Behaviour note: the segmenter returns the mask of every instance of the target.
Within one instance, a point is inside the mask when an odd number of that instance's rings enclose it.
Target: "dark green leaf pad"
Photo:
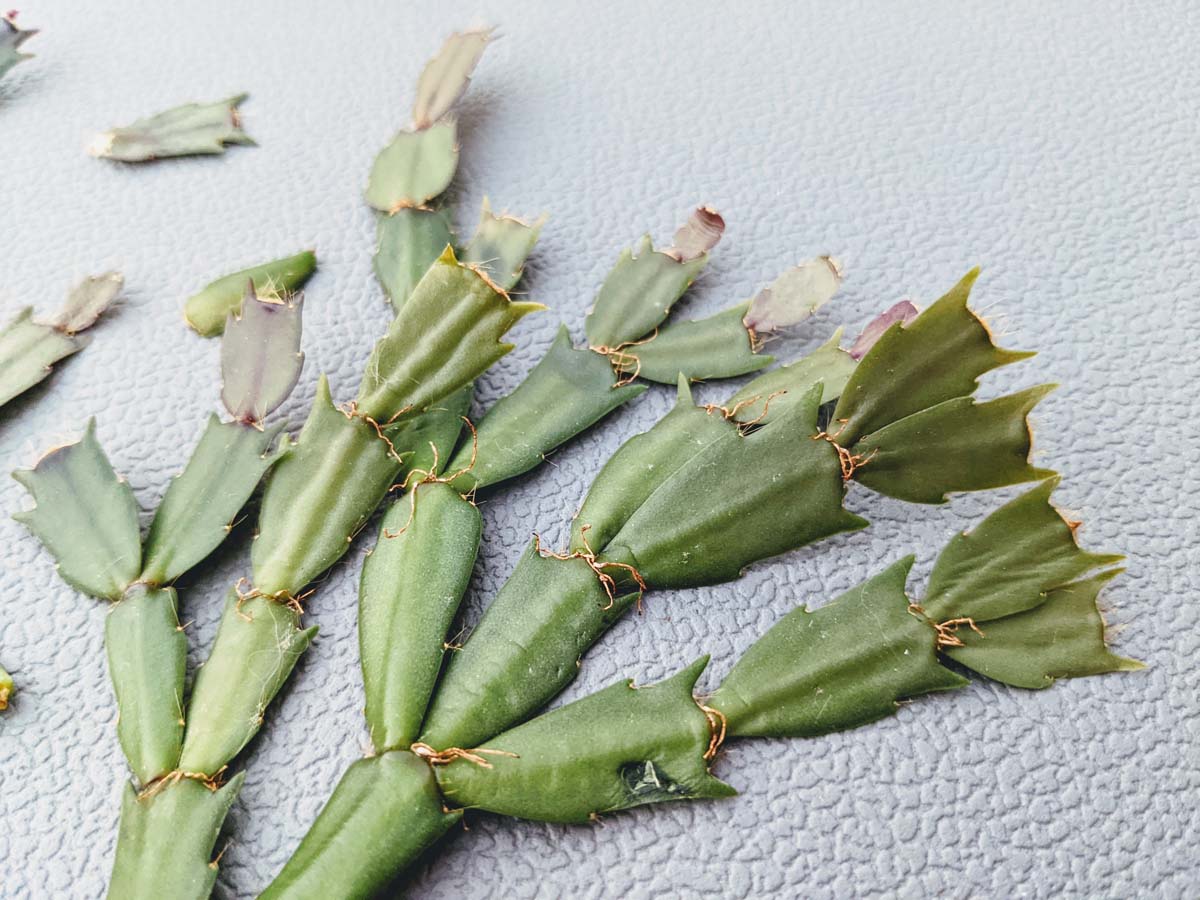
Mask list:
[[[275,260],[235,272],[217,279],[186,301],[184,313],[185,319],[189,326],[204,337],[212,337],[223,333],[229,313],[240,314],[248,279],[252,281],[259,297],[282,296],[301,288],[316,270],[317,262],[314,251],[306,251],[295,255]]]
[[[978,378],[988,371],[1034,355],[997,348],[985,323],[966,306],[971,289],[978,274],[977,268],[966,275],[954,288],[906,326],[898,321],[888,328],[861,361],[842,394],[833,418],[840,424],[839,442],[848,448],[861,437],[909,415],[950,400],[971,395],[978,388]]]
[[[382,895],[397,873],[406,868],[461,818],[461,812],[447,812],[429,764],[404,750],[356,761],[347,770],[301,844],[272,884],[260,895],[260,900],[277,900],[281,898],[369,898]]]
[[[849,353],[839,346],[843,331],[839,328],[828,342],[801,359],[769,370],[751,381],[733,395],[726,403],[725,408],[733,419],[740,423],[766,424],[786,414],[805,398],[813,386],[819,383],[823,385],[821,405],[837,399],[854,371],[856,363]]]
[[[75,335],[89,328],[117,297],[123,284],[123,276],[115,271],[89,277],[73,288],[62,310],[46,323],[34,321],[30,307],[21,311],[16,318],[0,329],[0,407],[40,381],[50,373],[53,364],[83,348],[88,340]]]
[[[19,50],[23,43],[36,34],[38,30],[22,29],[17,26],[14,12],[4,16],[0,16],[0,79],[4,76],[12,67],[26,59],[32,58],[32,54],[21,53]]]
[[[843,272],[840,263],[832,257],[824,256],[805,262],[785,272],[770,285],[760,290],[750,302],[744,317],[744,325],[752,335],[765,335],[799,323],[809,318],[835,295],[843,282]]]
[[[259,532],[251,552],[255,586],[265,593],[296,593],[337,561],[348,550],[351,540],[386,495],[402,465],[374,427],[362,418],[348,415],[333,405],[327,380],[322,375],[310,414],[295,444],[266,481],[259,518]]]
[[[307,649],[318,628],[300,629],[300,615],[295,607],[252,593],[240,596],[235,589],[229,594],[210,656],[198,672],[188,707],[188,721],[179,768],[186,772],[214,776],[235,757],[261,727],[266,708],[287,679],[300,655]]]
[[[14,518],[30,529],[54,556],[59,575],[76,589],[92,596],[117,600],[137,578],[142,565],[137,505],[130,487],[116,475],[95,436],[95,421],[91,420],[79,442],[54,449],[41,458],[32,470],[19,470],[12,476],[30,492],[36,504],[33,509],[15,514]]]
[[[783,737],[808,737],[856,727],[894,713],[902,700],[930,692],[961,687],[968,681],[940,664],[935,648],[936,633],[929,623],[911,611],[904,586],[914,558],[909,557],[815,611],[800,606],[780,620],[741,657],[707,704],[725,714],[730,736]]]
[[[184,727],[183,695],[186,672],[187,640],[177,619],[177,598],[173,588],[157,589],[134,584],[113,606],[106,620],[105,642],[110,672],[118,707],[117,733],[122,749],[134,774],[143,786],[173,771],[179,762]]]
[[[672,800],[716,798],[734,795],[736,791],[709,774],[706,754],[713,740],[709,719],[692,698],[692,688],[708,662],[705,656],[670,679],[650,687],[636,688],[628,679],[503,733],[473,752],[485,763],[462,759],[435,768],[444,797],[454,806],[478,808],[531,820],[585,824],[600,815],[645,804]]]
[[[455,239],[446,213],[440,210],[407,207],[388,215],[379,215],[377,225],[377,242],[373,265],[377,277],[388,296],[394,312],[398,314],[425,273]]]
[[[223,154],[227,145],[251,145],[255,143],[242,129],[238,106],[247,99],[248,94],[241,94],[222,101],[186,104],[99,135],[88,149],[93,156],[128,162],[141,162],[172,157]]]
[[[981,635],[971,630],[960,630],[958,634],[964,646],[947,648],[946,653],[957,662],[989,678],[1015,687],[1038,689],[1049,687],[1059,678],[1087,676],[1145,668],[1142,663],[1114,655],[1105,643],[1105,624],[1097,606],[1097,597],[1103,586],[1122,570],[1111,570],[1049,591],[1042,604],[1030,610],[980,624]]]
[[[875,491],[903,500],[921,503],[944,503],[948,492],[982,490],[1048,478],[1054,472],[1031,466],[1032,437],[1026,417],[1032,409],[1055,385],[1044,385],[979,404],[971,396],[952,399],[906,417],[869,434],[853,445],[852,452],[861,462],[853,473],[856,480]]]
[[[298,295],[258,297],[252,283],[248,279],[241,313],[230,313],[221,348],[221,363],[223,380],[222,401],[235,420],[257,426],[288,397],[298,380],[303,364],[304,356],[300,349],[302,319],[302,297]]]
[[[446,483],[419,483],[386,511],[376,545],[363,565],[359,597],[359,643],[366,699],[365,715],[375,752],[406,748],[417,737],[442,666],[448,633],[471,577],[482,530],[480,511]]]
[[[695,406],[686,378],[681,377],[678,382],[676,403],[672,410],[649,430],[626,441],[611,457],[594,480],[572,524],[571,551],[583,551],[588,547],[605,548],[625,523],[673,474],[686,466],[710,445],[735,433],[737,428],[718,412]]]
[[[1049,500],[1060,479],[1052,478],[996,510],[972,530],[955,536],[938,557],[930,577],[923,606],[930,617],[941,620],[965,616],[981,622],[1008,616],[1042,605],[1048,592],[1067,584],[1098,568],[1114,565],[1123,559],[1122,555],[1090,553],[1077,544],[1075,529],[1079,524],[1067,522]]]
[[[276,445],[282,425],[264,430],[239,422],[223,423],[213,414],[183,472],[172,480],[154,517],[145,544],[143,569],[139,580],[152,584],[164,584],[172,581],[204,559],[227,537],[237,516],[266,472],[288,452],[289,444],[286,436]]]
[[[609,599],[594,569],[582,558],[562,559],[541,555],[536,542],[530,546],[461,649],[453,652],[430,708],[421,741],[435,747],[471,747],[528,718],[575,678],[582,655],[636,599],[636,594]]]
[[[707,250],[716,244],[725,225],[714,211],[703,208],[693,213],[693,221],[698,214],[704,223],[691,227],[684,225],[675,237],[685,245],[684,249],[670,248],[655,251],[649,236],[644,237],[636,252],[625,249],[606,279],[584,324],[589,345],[602,352],[618,351],[652,333],[666,318],[671,308],[692,283],[707,262]],[[698,241],[696,235],[705,233],[717,239]]]
[[[124,792],[115,860],[108,895],[112,898],[170,898],[174,900],[208,900],[218,875],[218,864],[212,855],[222,824],[242,785],[245,773],[239,773],[218,789],[190,778],[175,780],[139,794],[129,785]]]
[[[491,486],[524,473],[538,466],[551,451],[593,425],[621,405],[642,393],[646,387],[639,385],[619,385],[607,358],[588,349],[574,349],[566,328],[562,327],[547,354],[513,392],[496,402],[477,426],[477,441],[470,443],[464,442],[446,469],[450,472],[463,472],[454,483],[462,491]]]
[[[600,556],[634,565],[650,588],[661,589],[707,585],[735,579],[748,564],[845,531],[864,527],[867,522],[843,509],[844,487],[837,454],[831,442],[816,439],[816,419],[823,387],[818,384],[787,414],[747,434],[736,428],[707,446],[664,480],[627,520]]]
[[[773,362],[773,357],[758,355],[743,321],[748,306],[743,304],[704,319],[681,322],[665,326],[650,340],[626,347],[612,356],[618,369],[630,375],[661,383],[672,384],[681,375],[691,380],[717,379],[745,374],[764,368]]]
[[[498,341],[521,317],[543,308],[540,304],[513,301],[474,270],[460,264],[449,247],[430,268],[371,355],[357,399],[358,410],[384,424],[425,411],[477,377],[513,347]]]
[[[525,262],[536,244],[545,221],[544,216],[530,224],[510,215],[494,215],[485,197],[480,220],[474,235],[462,254],[462,261],[483,270],[494,283],[504,290],[511,290],[521,278]]]
[[[404,469],[410,473],[416,471],[427,474],[439,475],[448,470],[448,463],[466,428],[467,418],[474,395],[474,383],[468,383],[439,404],[419,415],[387,430],[387,434],[396,451],[404,459]]]

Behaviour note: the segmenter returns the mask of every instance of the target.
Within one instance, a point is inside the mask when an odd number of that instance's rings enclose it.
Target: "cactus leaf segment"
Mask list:
[[[477,440],[472,443],[463,442],[447,470],[453,472],[463,470],[455,483],[462,491],[491,486],[524,473],[538,466],[551,451],[596,423],[618,407],[645,391],[644,385],[619,385],[607,358],[590,350],[573,348],[567,331],[564,326],[559,331],[549,351],[514,391],[494,404],[477,426]],[[468,468],[473,455],[476,462]]]
[[[706,656],[668,680],[640,689],[627,680],[504,732],[474,751],[486,755],[487,767],[462,759],[434,768],[444,795],[453,806],[476,808],[533,820],[584,824],[603,814],[648,803],[679,799],[718,798],[737,793],[708,773],[705,753],[711,742],[710,720],[692,698],[692,688],[708,661]]]
[[[316,626],[301,630],[298,609],[262,595],[241,595],[231,589],[210,656],[198,672],[188,709],[188,719],[180,765],[181,770],[214,776],[248,743],[261,726],[266,708],[287,679],[296,662],[318,632]]]
[[[901,300],[870,321],[858,336],[848,353],[856,361],[862,359],[889,328],[894,324],[908,325],[919,313],[917,307],[908,300]]]
[[[480,220],[472,239],[463,250],[462,261],[485,271],[490,280],[504,290],[511,290],[521,278],[525,262],[539,238],[545,220],[544,216],[530,224],[511,216],[494,214],[485,197]]]
[[[221,348],[221,358],[223,382],[222,399],[230,414],[238,421],[254,425],[259,424],[289,396],[299,378],[305,356],[300,350],[302,296],[258,298],[252,281],[248,280],[241,313],[230,313]]]
[[[170,583],[208,556],[228,535],[238,514],[266,473],[288,452],[289,446],[286,436],[276,443],[283,425],[262,430],[240,422],[222,422],[213,414],[183,472],[172,480],[155,514],[145,544],[145,560],[140,580],[153,584]]]
[[[32,54],[20,53],[19,49],[25,41],[37,34],[37,30],[19,28],[16,23],[14,14],[0,16],[0,79],[14,66],[26,59],[32,58]]]
[[[426,129],[449,113],[467,89],[472,74],[493,34],[493,29],[474,29],[452,34],[444,43],[438,54],[427,63],[417,83],[413,112],[413,128],[417,130]]]
[[[388,296],[394,312],[398,315],[408,298],[428,269],[455,239],[446,213],[440,210],[407,207],[399,209],[389,215],[380,215],[377,224],[377,242],[373,265],[377,277]]]
[[[893,323],[860,362],[842,395],[833,417],[840,424],[839,443],[849,448],[857,439],[905,417],[953,399],[972,395],[978,386],[978,378],[985,372],[1034,355],[1030,353],[1004,350],[995,346],[988,328],[967,306],[970,290],[979,273],[977,269],[967,274],[955,287],[909,324]]]
[[[119,710],[117,729],[121,747],[136,778],[144,786],[174,770],[178,764],[183,736],[183,695],[186,672],[187,639],[179,625],[176,594],[172,588],[157,589],[135,584],[111,609],[106,620],[105,641],[111,678]]]
[[[474,394],[474,383],[468,383],[439,404],[420,415],[388,430],[389,438],[404,461],[406,469],[436,475],[448,470],[453,471],[448,465],[464,431]],[[469,456],[463,466],[470,463]]]
[[[242,129],[239,107],[249,94],[241,94],[225,100],[208,103],[189,103],[135,122],[128,126],[116,128],[97,136],[88,150],[94,156],[127,162],[141,162],[170,157],[223,154],[227,145],[254,145],[254,141]]]
[[[636,589],[609,598],[595,572],[584,558],[563,559],[542,555],[536,542],[529,547],[463,647],[452,654],[431,706],[421,741],[434,747],[471,747],[521,721],[549,701],[576,677],[581,656],[637,598]]]
[[[378,541],[363,565],[359,606],[359,640],[366,700],[365,714],[371,739],[377,752],[407,748],[417,737],[442,666],[446,638],[471,576],[482,529],[480,512],[454,489],[442,482],[416,484],[403,501],[393,504],[384,517]]]
[[[366,200],[374,208],[386,213],[406,208],[420,207],[439,195],[449,186],[457,167],[458,151],[455,122],[448,118],[420,131],[401,130],[377,156],[370,175],[366,192]]]
[[[839,261],[827,256],[808,261],[785,272],[770,285],[762,290],[751,300],[744,317],[744,324],[751,334],[764,334],[797,324],[810,317],[834,296],[841,286],[843,275]]]
[[[36,505],[33,509],[15,514],[14,518],[30,529],[54,556],[59,575],[75,588],[94,597],[118,600],[137,578],[142,565],[137,505],[129,485],[117,476],[95,437],[95,423],[92,419],[79,442],[54,449],[41,458],[32,470],[15,471],[14,478],[31,493]]]
[[[244,775],[240,773],[222,787],[186,777],[163,782],[161,788],[138,793],[129,785],[124,792],[115,860],[108,895],[111,900],[204,900],[209,897],[218,874],[217,860],[211,858],[224,819],[244,780]]]
[[[842,330],[838,329],[826,343],[806,356],[792,363],[773,368],[753,379],[729,399],[727,406],[731,418],[742,424],[764,425],[784,415],[805,398],[814,384],[821,383],[823,387],[820,403],[824,405],[837,399],[854,370],[856,362],[840,345]]]
[[[363,900],[379,896],[398,874],[438,840],[463,814],[459,811],[446,811],[431,767],[408,751],[395,751],[355,762],[349,767],[302,843],[272,884],[260,896],[261,900],[323,900],[330,897]]]
[[[72,289],[62,310],[46,323],[34,321],[31,309],[25,309],[13,320],[0,328],[0,406],[37,384],[49,374],[54,363],[82,349],[88,340],[76,335],[92,326],[118,295],[123,284],[123,277],[118,272],[109,272],[101,275],[88,277]]]
[[[235,272],[217,279],[185,302],[184,317],[190,327],[204,337],[212,337],[223,333],[229,314],[240,315],[248,279],[252,281],[258,296],[263,298],[282,297],[301,288],[316,270],[317,262],[314,252],[306,251],[299,254],[275,260]]]
[[[646,342],[623,348],[615,363],[620,370],[655,382],[672,384],[681,373],[691,380],[699,380],[732,377],[763,369],[774,361],[772,357],[757,354],[750,334],[742,322],[748,306],[743,304],[704,319],[675,323],[660,329],[656,336]]]
[[[813,612],[800,606],[780,620],[741,657],[708,703],[725,714],[730,736],[805,737],[852,728],[892,714],[902,699],[965,685],[968,681],[940,665],[935,648],[935,633],[924,620],[910,612],[904,584],[914,559],[910,556]]]
[[[427,272],[405,305],[404,314],[394,320],[386,335],[377,343],[368,364],[356,403],[359,410],[379,422],[392,422],[424,411],[481,374],[513,346],[498,341],[522,316],[543,308],[540,304],[512,301],[480,274],[460,264],[449,247]]]

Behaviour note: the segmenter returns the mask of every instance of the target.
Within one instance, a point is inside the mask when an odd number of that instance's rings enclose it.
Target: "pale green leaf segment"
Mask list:
[[[294,384],[300,361],[299,301],[283,303],[247,293],[240,318],[231,317],[226,339],[237,351],[223,355],[225,398],[235,419],[226,423],[213,415],[183,472],[170,483],[142,547],[136,501],[128,485],[116,475],[96,438],[93,421],[79,442],[51,450],[32,470],[13,473],[32,495],[35,507],[16,515],[52,552],[60,575],[79,591],[112,601],[105,632],[109,668],[119,709],[118,738],[136,782],[127,790],[111,887],[113,897],[207,897],[217,871],[210,858],[220,824],[240,785],[240,776],[218,790],[215,783],[201,783],[207,774],[182,762],[185,721],[184,692],[187,642],[178,620],[178,598],[170,583],[209,555],[227,537],[234,520],[265,473],[288,452],[287,439],[277,440],[282,426],[266,428],[261,420],[283,401]],[[287,644],[275,632],[260,639],[253,677],[272,692],[312,634],[304,633]],[[252,597],[244,603],[246,617],[259,616],[258,636],[282,606]],[[80,301],[65,316],[76,322],[98,314],[97,304]],[[248,704],[236,714],[246,718],[262,711]],[[268,660],[285,659],[273,669]],[[275,656],[260,653],[267,644]]]
[[[418,82],[412,125],[400,131],[378,155],[371,170],[366,192],[367,203],[379,211],[374,269],[396,313],[400,311],[427,270],[455,239],[448,217],[434,204],[453,180],[458,161],[456,122],[450,112],[467,87],[472,73],[492,37],[491,28],[452,34],[423,71]],[[513,240],[507,229],[487,227],[486,232],[489,242],[504,233],[505,241]],[[484,225],[491,221],[485,204]],[[464,261],[477,262],[469,251]],[[496,278],[496,283],[506,289],[511,286]],[[536,225],[529,245],[536,241]],[[520,256],[514,274],[518,277]]]
[[[13,15],[0,16],[0,79],[13,67],[26,59],[32,58],[32,54],[20,53],[20,48],[25,41],[37,34],[37,30],[22,29],[17,26]]]
[[[240,94],[228,99],[209,103],[189,103],[98,135],[87,150],[91,155],[125,162],[142,162],[171,157],[224,154],[227,145],[255,145],[253,139],[243,131],[238,107],[247,99],[248,94]]]
[[[258,296],[285,298],[302,287],[316,270],[317,260],[314,251],[305,251],[295,255],[278,259],[235,272],[216,279],[186,301],[184,312],[185,320],[191,328],[204,337],[212,337],[223,333],[228,316],[232,313],[240,315],[247,281],[252,281]]]
[[[87,278],[73,288],[62,310],[48,322],[34,321],[31,307],[22,310],[15,319],[0,328],[0,407],[43,380],[51,372],[53,364],[85,347],[88,339],[77,335],[92,326],[117,297],[123,284],[123,276],[115,271]]]

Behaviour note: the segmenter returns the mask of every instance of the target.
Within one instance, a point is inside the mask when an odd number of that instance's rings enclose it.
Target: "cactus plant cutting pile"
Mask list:
[[[1051,500],[1058,476],[1033,465],[1028,415],[1052,384],[978,401],[979,377],[1033,354],[1002,349],[969,305],[975,270],[922,312],[905,300],[877,316],[847,348],[840,329],[816,351],[783,366],[761,351],[772,336],[809,318],[840,290],[844,270],[832,256],[807,260],[713,317],[674,322],[670,316],[721,241],[726,223],[713,208],[696,207],[666,247],[644,240],[622,253],[596,293],[578,345],[565,326],[522,382],[473,422],[474,382],[513,347],[502,339],[524,317],[545,307],[512,297],[544,224],[495,213],[486,199],[473,236],[460,244],[442,199],[458,167],[456,106],[492,38],[490,29],[453,34],[419,77],[411,121],[375,158],[365,193],[378,225],[373,267],[394,315],[367,359],[357,395],[339,404],[325,375],[296,438],[271,418],[299,382],[303,286],[317,265],[311,250],[218,278],[186,301],[186,322],[203,337],[220,336],[223,418],[213,414],[142,538],[133,491],[109,464],[90,422],[79,442],[54,449],[16,476],[35,504],[17,517],[42,541],[69,585],[110,605],[104,639],[119,716],[116,731],[132,777],[123,794],[111,898],[207,898],[218,876],[218,836],[245,774],[232,771],[318,629],[304,618],[320,598],[314,585],[342,558],[382,504],[377,536],[360,572],[358,632],[370,753],[347,768],[308,833],[261,896],[275,898],[373,897],[385,893],[471,809],[537,821],[584,824],[631,806],[732,796],[736,789],[713,772],[728,740],[812,737],[869,724],[924,693],[962,689],[974,675],[1020,689],[1141,667],[1110,652],[1096,599],[1122,557],[1085,551]],[[623,682],[546,712],[617,619],[668,592],[737,580],[750,565],[870,524],[843,505],[851,482],[901,502],[944,503],[949,495],[1038,482],[943,547],[920,600],[908,594],[911,554],[813,612],[801,604],[756,641],[708,697],[695,693],[708,656],[652,687]],[[623,442],[582,497],[564,549],[549,547],[536,535],[463,644],[452,643],[485,529],[475,499],[538,467],[551,453],[648,389],[647,382],[675,386],[676,405],[650,429]],[[261,483],[261,500],[248,572],[229,589],[208,657],[187,691],[187,641],[174,582],[214,552]],[[55,321],[38,325],[26,313],[0,333],[0,404],[40,379],[114,298],[120,276],[103,276],[78,290]],[[127,161],[222,151],[226,143],[249,143],[236,116],[240,96],[221,104],[185,106],[104,135],[99,154]],[[691,383],[754,374],[722,403],[696,404]],[[0,710],[13,686],[0,669]]]

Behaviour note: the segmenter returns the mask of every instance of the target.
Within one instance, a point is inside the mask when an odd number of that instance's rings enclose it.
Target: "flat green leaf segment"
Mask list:
[[[471,241],[463,250],[462,261],[484,271],[493,282],[503,290],[511,290],[521,278],[525,262],[535,246],[546,219],[544,215],[530,224],[509,215],[497,215],[492,212],[489,202],[485,197],[480,220]]]
[[[981,374],[1035,354],[997,349],[984,322],[967,307],[967,300],[978,273],[977,268],[966,275],[956,286],[908,325],[898,323],[887,329],[861,361],[845,389],[833,416],[842,426],[838,439],[847,448],[861,437],[909,415],[975,392]]]
[[[856,727],[894,713],[902,699],[967,685],[967,680],[940,665],[935,648],[936,633],[927,622],[910,612],[904,585],[914,558],[907,558],[813,612],[800,606],[780,620],[741,657],[707,704],[725,714],[730,736],[759,737],[808,737]]]
[[[279,900],[283,898],[378,897],[409,862],[417,858],[461,818],[462,812],[447,812],[430,766],[409,752],[398,751],[357,761],[348,768],[311,829],[279,875],[260,896],[261,900]]]
[[[428,128],[447,114],[466,91],[472,74],[493,34],[493,28],[453,33],[445,42],[436,56],[427,63],[418,81],[413,111],[413,128],[419,130]]]
[[[734,420],[740,423],[766,424],[785,415],[807,396],[812,387],[819,383],[823,385],[820,404],[830,403],[838,398],[855,369],[856,361],[840,345],[843,331],[839,328],[825,344],[801,359],[772,369],[754,379],[730,397],[725,406]]]
[[[118,706],[117,732],[122,749],[136,778],[144,786],[174,770],[179,760],[184,727],[183,695],[186,672],[187,640],[177,619],[177,598],[173,588],[155,589],[135,584],[112,608],[106,620],[105,641],[110,673]]]
[[[542,309],[541,304],[514,302],[472,269],[459,264],[449,247],[425,275],[385,335],[376,345],[367,366],[357,400],[358,410],[382,423],[423,412],[481,374],[513,346],[498,341],[523,315]]]
[[[844,488],[836,452],[829,441],[814,439],[822,386],[818,385],[789,413],[748,434],[733,427],[661,482],[621,527],[601,555],[633,564],[651,588],[661,589],[712,584],[737,578],[746,565],[868,523],[842,508]]]
[[[463,473],[455,481],[455,486],[464,491],[491,486],[522,474],[538,466],[551,451],[596,423],[622,404],[645,391],[642,385],[619,385],[607,358],[590,350],[573,348],[567,328],[562,327],[546,355],[514,391],[494,404],[478,425],[476,442],[463,441],[446,471]]]
[[[140,580],[153,584],[169,583],[202,561],[228,536],[237,516],[266,472],[289,450],[286,436],[276,445],[282,426],[264,430],[239,422],[223,423],[213,414],[183,472],[172,480],[154,517],[145,545],[145,560]]]
[[[377,277],[388,296],[394,312],[398,314],[426,272],[455,239],[447,214],[440,210],[408,207],[400,209],[389,215],[379,215],[377,226],[377,242],[373,265]]]
[[[348,550],[351,540],[385,496],[402,466],[372,426],[361,418],[348,416],[334,406],[327,381],[322,375],[310,414],[294,447],[275,468],[265,485],[259,519],[259,534],[252,547],[253,582],[257,589],[270,595],[281,591],[294,595],[333,564]]]
[[[705,754],[711,739],[709,720],[692,698],[692,688],[708,661],[705,656],[669,680],[643,689],[626,680],[501,734],[475,751],[488,762],[488,768],[463,759],[435,769],[444,796],[453,806],[482,809],[542,822],[587,823],[596,815],[661,801],[727,797],[737,792],[709,774]]]
[[[366,200],[372,207],[389,214],[405,208],[419,208],[442,193],[450,185],[457,167],[458,151],[455,121],[447,119],[421,131],[402,131],[380,152],[372,168],[366,192]]]
[[[238,106],[247,99],[248,94],[241,94],[228,99],[210,103],[189,103],[138,121],[128,126],[113,129],[98,136],[88,150],[94,156],[128,162],[141,162],[170,157],[222,154],[228,144],[253,145],[254,141],[242,130]]]
[[[19,49],[25,41],[37,34],[37,30],[22,30],[16,24],[12,15],[0,17],[0,79],[4,76],[12,67],[24,60],[32,58],[32,54],[20,53]]]
[[[289,606],[260,596],[243,598],[230,591],[211,654],[198,672],[189,705],[187,726],[179,769],[212,777],[230,761],[258,731],[266,709],[317,632],[317,627],[299,628],[299,614]]]
[[[300,376],[305,356],[300,350],[302,297],[298,295],[279,297],[257,295],[252,283],[248,280],[241,313],[230,313],[221,347],[222,401],[235,420],[252,425],[258,425],[289,396]]]
[[[979,404],[972,397],[982,373],[1033,355],[996,348],[985,323],[967,308],[968,294],[978,272],[973,270],[946,295],[909,323],[905,308],[894,308],[884,315],[894,319],[855,368],[840,397],[829,429],[840,450],[847,473],[875,491],[910,502],[941,503],[949,492],[979,490],[1042,479],[1053,473],[1030,465],[1032,438],[1026,418],[1031,410],[1054,386],[1044,385]],[[864,334],[864,345],[875,336]]]
[[[1099,554],[1085,551],[1078,545],[1074,530],[1079,523],[1068,523],[1052,504],[1050,497],[1061,479],[1051,478],[992,513],[973,530],[956,535],[939,555],[929,581],[923,606],[928,614],[938,620],[968,616],[981,623],[1041,606],[1048,592],[1082,577],[1094,570],[1119,563],[1124,558],[1117,554]]]
[[[387,430],[387,434],[398,454],[404,459],[404,470],[440,475],[448,470],[448,464],[466,429],[467,418],[474,395],[474,383],[468,383],[438,405],[417,416]]]
[[[137,577],[141,568],[141,552],[137,505],[130,487],[116,475],[95,436],[95,420],[90,421],[80,442],[54,449],[41,458],[33,469],[14,472],[13,477],[28,490],[36,504],[33,509],[15,514],[14,518],[30,529],[54,556],[59,575],[76,589],[92,596],[117,600]]]
[[[317,262],[314,251],[306,251],[295,255],[278,259],[232,273],[215,280],[186,301],[184,315],[189,326],[205,338],[223,334],[229,314],[240,315],[248,281],[252,281],[258,295],[262,297],[282,297],[301,288],[316,270]]]
[[[581,656],[636,599],[636,593],[609,599],[595,573],[582,558],[560,559],[539,554],[536,543],[528,548],[462,648],[452,654],[433,700],[420,741],[438,748],[473,746],[530,717],[575,678]]]
[[[1059,678],[1089,676],[1118,671],[1129,671],[1144,668],[1142,663],[1114,655],[1105,643],[1105,624],[1097,606],[1098,592],[1121,570],[1113,570],[1051,590],[1040,607],[992,621],[980,627],[984,635],[963,632],[960,636],[965,646],[947,649],[947,654],[957,662],[989,678],[1012,686],[1033,689],[1049,687]]]
[[[88,277],[72,289],[64,306],[49,322],[44,323],[33,320],[31,307],[22,310],[16,318],[0,329],[0,406],[32,387],[49,375],[53,364],[86,346],[86,339],[75,336],[90,327],[117,297],[123,284],[123,277],[118,272],[109,272],[102,275]]]
[[[774,358],[757,354],[743,321],[748,305],[742,304],[704,319],[675,323],[663,328],[650,340],[624,349],[614,356],[616,366],[622,371],[656,382],[670,384],[681,374],[691,380],[699,380],[732,377],[759,370],[771,364]]]
[[[159,791],[141,796],[129,785],[124,792],[115,860],[108,895],[114,898],[177,898],[181,900],[207,900],[218,876],[218,864],[212,857],[221,826],[242,785],[245,773],[239,773],[217,791],[188,777],[168,784]]]
[[[405,748],[417,738],[442,665],[446,638],[471,577],[482,530],[481,513],[450,486],[437,482],[417,484],[385,514],[377,543],[364,563],[359,596],[359,645],[366,699],[365,715],[375,752]]]

